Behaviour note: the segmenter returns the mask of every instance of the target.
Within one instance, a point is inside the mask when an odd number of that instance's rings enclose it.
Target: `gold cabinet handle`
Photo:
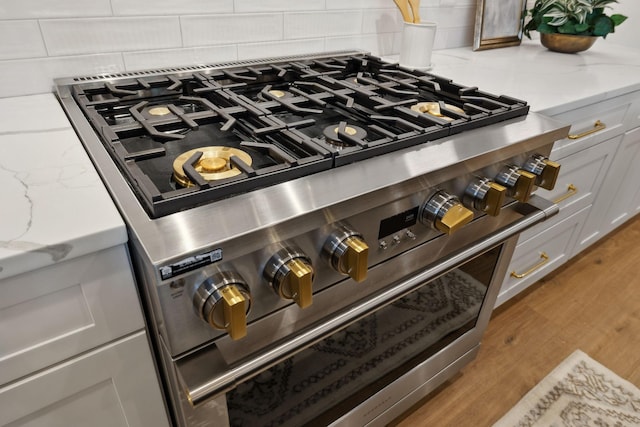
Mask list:
[[[594,124],[593,128],[589,130],[579,134],[572,134],[568,135],[568,138],[574,140],[579,139],[597,132],[602,130],[606,128],[606,124],[602,123],[599,119]]]
[[[523,273],[516,273],[516,271],[512,271],[509,276],[519,279],[523,278],[531,274],[543,266],[549,261],[549,257],[545,252],[541,252],[540,256],[541,260],[540,262],[535,265],[525,272]]]
[[[557,204],[577,194],[578,190],[576,186],[572,184],[569,184],[567,188],[567,192],[563,195],[552,201],[556,204]]]

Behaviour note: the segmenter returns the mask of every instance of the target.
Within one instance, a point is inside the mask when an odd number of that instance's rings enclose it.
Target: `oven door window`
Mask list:
[[[227,394],[227,401],[231,426],[301,426],[311,422],[325,424],[332,422],[473,328],[477,320],[500,254],[500,245],[440,277],[425,284],[403,297],[339,331],[310,348],[306,349],[242,384]]]

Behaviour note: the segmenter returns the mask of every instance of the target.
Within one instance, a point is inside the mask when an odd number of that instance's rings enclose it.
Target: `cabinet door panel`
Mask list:
[[[555,188],[551,190],[537,189],[536,194],[558,203],[560,208],[560,214],[524,232],[518,240],[522,243],[587,206],[592,204],[602,184],[605,175],[612,160],[615,149],[615,145],[606,141],[597,145],[558,160],[561,164],[561,170]]]
[[[128,334],[144,327],[140,305],[125,246],[119,246],[0,281],[0,384],[3,384]]]
[[[574,138],[566,138],[555,143],[551,156],[555,159],[564,157],[599,143],[605,140],[621,134],[625,131],[625,120],[632,114],[634,97],[628,95],[597,103],[554,116],[557,119],[571,125],[570,133]],[[600,126],[595,126],[596,122],[601,122]]]
[[[517,245],[495,305],[498,306],[519,293],[561,265],[569,259],[569,254],[581,225],[589,210],[589,205],[577,213],[550,227],[533,238]]]
[[[0,425],[8,427],[60,427],[81,426],[104,427],[160,427],[169,426],[145,333],[141,331],[123,339],[20,380],[0,389]]]
[[[614,196],[608,205],[608,210],[605,217],[604,232],[607,233],[619,226],[634,215],[636,211],[637,205],[634,205],[634,200],[640,186],[640,127],[629,132],[625,135],[611,168],[608,180],[611,181]]]

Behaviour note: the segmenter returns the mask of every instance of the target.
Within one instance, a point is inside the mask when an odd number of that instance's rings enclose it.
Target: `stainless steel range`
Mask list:
[[[462,86],[442,77],[401,67],[357,51],[330,54],[58,80],[57,93],[128,225],[131,255],[143,298],[170,414],[177,426],[231,426],[330,424],[352,425],[383,424],[392,420],[475,357],[519,233],[557,212],[557,206],[531,193],[538,187],[552,188],[560,166],[547,158],[555,140],[565,137],[569,127],[530,112],[526,102]]]

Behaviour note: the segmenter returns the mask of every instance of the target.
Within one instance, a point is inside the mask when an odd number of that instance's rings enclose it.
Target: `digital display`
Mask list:
[[[416,207],[393,216],[382,220],[380,224],[378,239],[391,235],[416,224],[418,216],[419,208],[417,205]]]

